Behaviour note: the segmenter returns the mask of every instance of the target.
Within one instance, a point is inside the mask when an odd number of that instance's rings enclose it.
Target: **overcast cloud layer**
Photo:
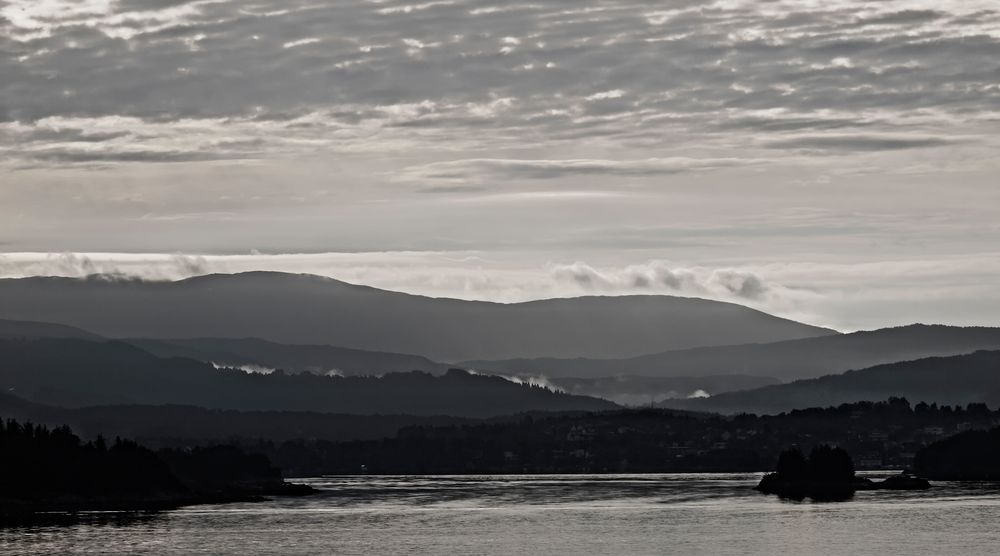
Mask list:
[[[794,317],[849,329],[912,321],[1000,324],[1000,263],[1000,9],[994,0],[798,1],[541,1],[12,0],[0,3],[0,252],[0,274],[79,273],[90,265],[168,278],[208,271],[265,268],[310,271],[418,293],[504,300],[586,293],[676,293],[735,300]],[[67,252],[164,254],[168,255],[36,256]]]

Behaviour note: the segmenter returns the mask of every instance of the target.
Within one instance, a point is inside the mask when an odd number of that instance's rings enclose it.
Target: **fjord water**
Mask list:
[[[841,503],[790,502],[751,491],[760,474],[673,474],[669,475],[594,475],[544,476],[330,477],[301,480],[323,490],[322,494],[301,498],[280,498],[262,503],[192,507],[170,512],[132,516],[87,513],[70,523],[0,529],[0,554],[485,554],[574,554],[715,554],[978,554],[994,553],[1000,541],[1000,485],[940,483],[926,492],[859,492],[852,501]]]

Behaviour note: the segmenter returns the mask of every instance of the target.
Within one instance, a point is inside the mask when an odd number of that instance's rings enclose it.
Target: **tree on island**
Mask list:
[[[776,473],[781,476],[797,480],[803,480],[807,478],[809,473],[809,463],[798,448],[794,448],[783,451],[779,456],[776,468]]]
[[[782,497],[800,501],[808,497],[816,501],[837,501],[850,499],[857,490],[922,490],[930,487],[926,480],[904,475],[891,477],[879,482],[856,476],[854,464],[849,454],[843,448],[820,445],[812,449],[807,459],[797,447],[783,451],[779,456],[775,472],[764,476],[755,489],[766,494],[776,494]]]
[[[853,496],[857,488],[853,463],[846,451],[841,448],[822,445],[813,448],[807,459],[798,447],[786,450],[779,455],[776,471],[763,477],[756,489],[767,494],[777,494],[782,497],[801,501],[807,497],[816,500],[844,500]]]
[[[816,447],[811,451],[808,462],[809,468],[809,476],[814,480],[828,482],[849,482],[855,480],[855,469],[853,461],[849,455],[843,448],[821,445]]]

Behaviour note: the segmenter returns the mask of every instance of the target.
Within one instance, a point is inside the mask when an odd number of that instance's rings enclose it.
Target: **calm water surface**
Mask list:
[[[324,493],[306,498],[280,498],[266,503],[192,507],[143,517],[90,513],[67,525],[0,529],[0,554],[359,554],[569,554],[580,556],[595,554],[845,554],[995,554],[1000,552],[1000,488],[996,485],[963,485],[939,483],[929,492],[861,492],[850,502],[821,504],[788,502],[751,491],[760,475],[677,475],[409,477],[327,477],[303,480]]]

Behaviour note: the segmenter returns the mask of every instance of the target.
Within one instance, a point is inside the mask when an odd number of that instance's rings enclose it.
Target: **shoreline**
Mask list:
[[[91,512],[122,513],[153,513],[174,510],[184,507],[199,505],[263,502],[277,496],[294,497],[314,495],[320,491],[308,485],[297,483],[284,483],[271,487],[240,489],[225,489],[214,492],[180,494],[162,493],[157,495],[141,497],[120,496],[112,497],[86,497],[68,496],[44,501],[0,498],[0,527],[49,520],[57,521],[61,518],[69,518],[77,514]]]

